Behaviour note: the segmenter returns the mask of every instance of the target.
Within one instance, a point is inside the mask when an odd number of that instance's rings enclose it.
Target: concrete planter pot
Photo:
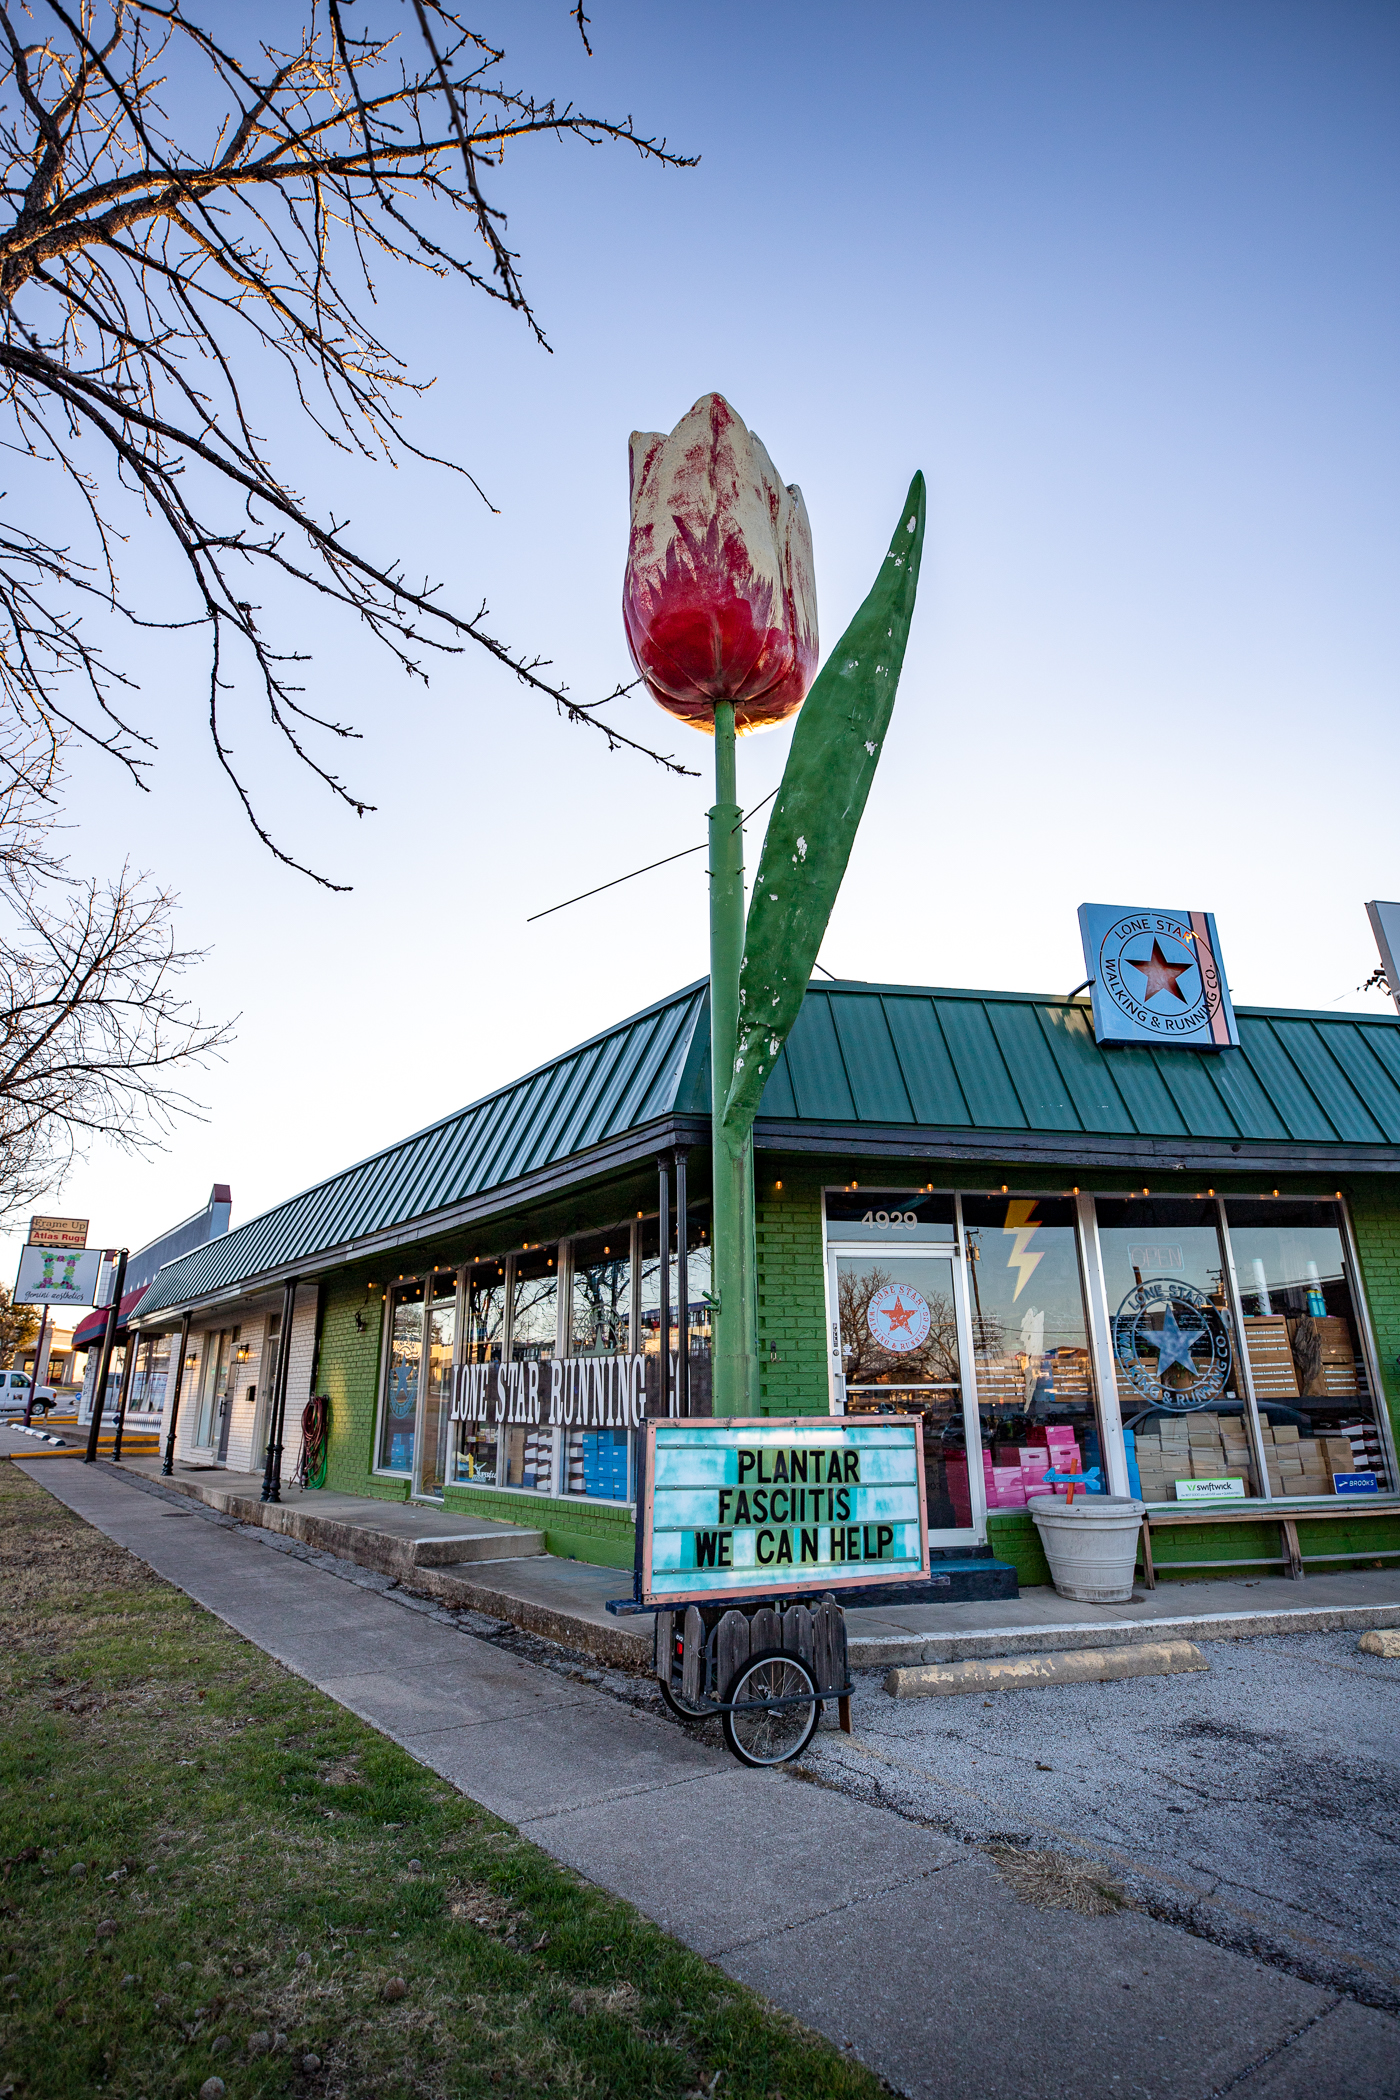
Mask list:
[[[1103,1495],[1077,1495],[1071,1505],[1057,1498],[1036,1497],[1031,1511],[1058,1593],[1073,1600],[1098,1603],[1130,1602],[1139,1531],[1146,1504],[1134,1498]]]

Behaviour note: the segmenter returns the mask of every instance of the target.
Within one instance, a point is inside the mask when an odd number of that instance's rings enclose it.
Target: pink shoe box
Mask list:
[[[1024,1506],[1025,1495],[1020,1467],[995,1466],[992,1470],[988,1496],[988,1507],[1005,1508]]]
[[[1028,1484],[1033,1481],[1042,1479],[1051,1462],[1051,1456],[1046,1446],[1022,1446],[1020,1450],[1019,1466],[1024,1481]]]

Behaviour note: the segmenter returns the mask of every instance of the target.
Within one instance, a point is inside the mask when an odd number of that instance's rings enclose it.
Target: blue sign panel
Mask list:
[[[894,1416],[854,1418],[810,1416],[785,1419],[649,1420],[642,1542],[642,1603],[649,1607],[808,1592],[929,1578],[921,1419]]]
[[[1334,1490],[1338,1494],[1378,1493],[1378,1475],[1372,1471],[1365,1472],[1337,1473],[1333,1475]]]
[[[1092,983],[1092,1006],[1096,1039],[1101,1044],[1142,1044],[1212,1050],[1238,1045],[1239,1041],[1212,913],[1132,908],[1086,903],[1078,909],[1086,972]]]

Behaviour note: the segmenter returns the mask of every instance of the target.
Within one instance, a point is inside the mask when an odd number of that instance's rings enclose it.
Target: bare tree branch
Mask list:
[[[0,795],[0,1220],[55,1186],[92,1137],[101,1136],[134,1153],[159,1148],[177,1116],[200,1113],[181,1083],[183,1071],[217,1053],[232,1038],[229,1025],[208,1025],[182,995],[179,980],[201,957],[176,945],[173,928],[176,899],[127,867],[111,883],[73,876],[54,846],[53,755],[46,747],[35,756],[11,750]],[[47,762],[46,794],[32,786],[29,774]]]
[[[320,754],[320,738],[352,739],[352,728],[305,704],[301,652],[276,645],[252,596],[259,572],[302,586],[360,622],[408,676],[426,679],[426,662],[477,646],[567,719],[679,773],[678,761],[621,733],[601,710],[633,688],[622,684],[595,702],[576,700],[543,660],[495,636],[486,607],[457,610],[430,581],[412,582],[397,559],[352,542],[345,521],[315,512],[249,420],[246,387],[278,368],[298,409],[337,450],[377,463],[413,458],[452,470],[487,500],[468,470],[419,447],[402,427],[402,411],[426,391],[364,316],[381,298],[378,274],[406,270],[504,302],[548,349],[489,185],[507,145],[548,139],[629,145],[644,159],[677,169],[694,163],[624,119],[601,118],[507,86],[503,53],[437,0],[355,0],[302,0],[304,17],[284,50],[265,43],[241,58],[176,0],[0,0],[0,409],[10,420],[0,448],[61,478],[76,515],[62,545],[29,525],[0,530],[0,710],[39,766],[71,730],[102,745],[140,781],[152,747],[131,716],[133,680],[104,657],[95,633],[113,617],[148,628],[200,625],[210,630],[209,723],[217,754],[258,834],[281,860],[314,874],[273,838],[233,757],[222,715],[241,668],[251,670],[276,732],[326,789],[359,815],[370,807]],[[121,586],[122,528],[134,515],[169,535],[191,592],[188,618],[143,614]],[[177,138],[166,108],[222,111],[212,124],[190,117]],[[570,11],[588,51],[588,20],[580,4]]]

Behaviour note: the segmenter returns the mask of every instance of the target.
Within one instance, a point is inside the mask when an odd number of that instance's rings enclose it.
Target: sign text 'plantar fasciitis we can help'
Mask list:
[[[928,1579],[929,1570],[921,1420],[908,1417],[848,1419],[818,1417],[653,1421],[648,1424],[642,1528],[642,1600],[649,1605],[808,1592]]]

